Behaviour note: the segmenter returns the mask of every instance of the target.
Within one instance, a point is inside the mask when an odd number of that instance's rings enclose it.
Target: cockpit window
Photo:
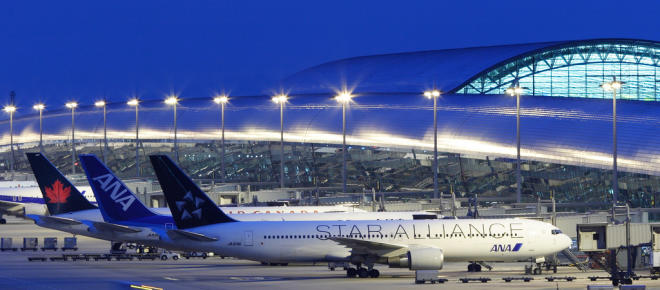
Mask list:
[[[557,229],[553,229],[552,231],[551,229],[551,234],[554,235],[561,234],[562,232],[561,230]]]

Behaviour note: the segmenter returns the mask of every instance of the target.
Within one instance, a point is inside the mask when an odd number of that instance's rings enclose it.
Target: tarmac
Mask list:
[[[494,270],[477,273],[466,273],[467,263],[447,263],[440,276],[449,280],[444,284],[414,284],[414,272],[404,269],[392,269],[382,265],[375,267],[381,271],[380,278],[346,278],[343,270],[330,271],[326,264],[309,265],[265,266],[257,262],[217,257],[205,259],[156,260],[110,261],[28,261],[28,257],[42,256],[47,257],[62,256],[62,251],[19,251],[0,252],[0,289],[129,289],[140,286],[170,289],[379,289],[490,289],[587,289],[587,285],[611,285],[609,280],[589,281],[588,276],[607,276],[606,272],[599,270],[591,270],[585,273],[571,267],[560,267],[557,274],[547,273],[535,276],[531,282],[515,281],[506,283],[502,277],[523,277],[524,263],[494,263]],[[58,246],[62,247],[63,239],[72,235],[38,227],[30,221],[7,217],[8,224],[0,226],[0,237],[11,237],[15,247],[21,247],[23,237],[37,237],[41,247],[44,237],[58,237]],[[108,253],[109,242],[78,236],[78,251],[65,253]],[[647,289],[660,289],[660,280],[643,279],[633,283],[637,285],[646,285]],[[491,278],[488,283],[474,282],[462,283],[459,278]],[[546,281],[548,276],[561,277],[575,277],[574,281]],[[639,270],[638,275],[648,275],[648,270]]]

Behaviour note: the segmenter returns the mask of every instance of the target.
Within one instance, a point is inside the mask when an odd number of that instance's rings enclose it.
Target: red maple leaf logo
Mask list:
[[[71,187],[64,187],[62,183],[58,179],[52,184],[50,188],[48,187],[45,188],[46,192],[46,195],[49,199],[48,203],[65,203],[70,195]]]

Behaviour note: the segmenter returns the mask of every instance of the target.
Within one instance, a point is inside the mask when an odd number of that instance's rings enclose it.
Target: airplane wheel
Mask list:
[[[478,264],[474,264],[474,272],[481,272],[482,270],[482,266]]]
[[[359,268],[357,271],[358,276],[361,278],[365,278],[369,277],[369,274],[367,269],[365,268]]]
[[[473,272],[475,271],[474,266],[474,264],[469,264],[467,267],[467,271],[469,272]]]
[[[378,270],[374,269],[368,271],[369,277],[374,278],[378,278],[380,274]]]
[[[350,278],[354,278],[357,274],[357,270],[354,268],[348,268],[346,272],[347,272],[347,277]]]
[[[6,219],[2,218],[1,220],[0,218],[0,224],[6,224],[7,220],[6,222]]]

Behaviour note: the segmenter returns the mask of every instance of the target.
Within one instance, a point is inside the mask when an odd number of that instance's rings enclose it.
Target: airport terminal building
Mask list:
[[[93,153],[104,156],[110,167],[122,177],[153,177],[148,155],[156,153],[175,154],[174,141],[176,136],[180,164],[195,178],[223,180],[228,183],[249,184],[255,189],[279,188],[280,165],[283,161],[285,187],[320,191],[327,196],[342,191],[342,105],[333,98],[346,89],[354,96],[346,108],[347,180],[349,192],[376,190],[429,197],[433,189],[433,101],[425,98],[423,92],[434,88],[443,92],[437,101],[439,189],[448,194],[452,189],[459,196],[479,195],[510,200],[516,195],[516,98],[505,94],[506,89],[516,84],[524,88],[520,101],[520,128],[523,187],[523,201],[534,201],[537,197],[548,198],[553,191],[559,201],[605,205],[612,197],[613,92],[600,87],[614,78],[624,83],[616,93],[620,200],[629,200],[634,207],[655,207],[660,191],[660,42],[629,39],[595,39],[439,50],[355,57],[322,64],[299,72],[283,80],[280,88],[269,88],[275,93],[253,96],[231,96],[224,110],[226,172],[221,171],[221,107],[208,96],[180,96],[177,105],[163,103],[164,96],[144,97],[138,108],[138,134],[136,139],[136,108],[126,104],[126,98],[110,98],[106,108],[108,149],[104,150],[104,109],[84,101],[73,112],[63,104],[47,104],[43,114],[43,152],[64,172],[72,172],[72,128],[76,153]],[[28,107],[19,108],[13,119],[14,168],[19,171],[30,170],[23,152],[39,151],[40,113]],[[9,113],[2,118],[0,168],[9,171],[11,158]],[[279,92],[289,95],[283,110],[270,98]],[[284,157],[280,153],[280,117],[283,121]]]

